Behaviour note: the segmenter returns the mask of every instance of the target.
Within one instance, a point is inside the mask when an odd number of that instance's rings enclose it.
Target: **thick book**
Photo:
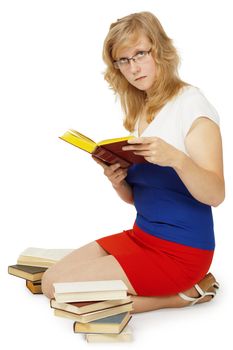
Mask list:
[[[18,277],[31,281],[36,281],[41,280],[42,277],[47,268],[43,267],[30,266],[26,265],[21,265],[18,264],[14,265],[8,266],[8,273],[17,277]]]
[[[41,285],[41,281],[33,281],[35,282],[27,280],[26,282],[26,286],[32,294],[43,294],[42,292]]]
[[[132,330],[130,326],[126,326],[119,334],[103,334],[89,333],[85,334],[85,338],[87,342],[103,343],[108,342],[129,342],[133,341],[133,335]]]
[[[61,310],[73,313],[79,315],[107,309],[120,305],[129,304],[127,303],[132,303],[131,297],[127,295],[127,298],[123,299],[112,300],[96,301],[77,302],[59,303],[54,299],[50,299],[50,307],[52,308]]]
[[[132,317],[132,316],[129,312],[125,312],[120,314],[119,314],[100,319],[87,323],[74,322],[73,329],[75,333],[113,333],[117,334],[121,332],[123,329],[129,322]]]
[[[102,281],[87,281],[77,282],[53,283],[55,290],[54,296],[57,302],[66,302],[89,301],[111,300],[118,299],[123,299],[127,297],[127,287],[122,280],[106,280]]]
[[[89,153],[93,156],[103,161],[108,165],[119,163],[122,168],[126,168],[136,163],[142,163],[146,162],[145,158],[139,155],[135,155],[133,151],[123,151],[121,147],[128,145],[128,140],[134,138],[134,136],[128,136],[119,138],[107,139],[97,143],[96,142],[75,130],[69,129],[64,135],[59,137],[61,139]]]
[[[84,314],[77,314],[58,309],[54,309],[54,315],[57,316],[71,319],[78,322],[83,323],[87,323],[96,320],[119,314],[126,312],[129,312],[133,310],[133,303],[131,302],[123,305],[119,305],[109,308],[92,312],[91,312]]]
[[[48,249],[32,247],[28,247],[30,248],[25,249],[20,255],[17,260],[17,264],[24,265],[36,266],[41,267],[49,267],[73,251],[73,249]]]

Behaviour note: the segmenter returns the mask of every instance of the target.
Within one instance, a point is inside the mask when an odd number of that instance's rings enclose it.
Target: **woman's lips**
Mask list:
[[[141,80],[147,77],[145,76],[141,76],[143,77],[140,77],[134,80],[137,81]]]

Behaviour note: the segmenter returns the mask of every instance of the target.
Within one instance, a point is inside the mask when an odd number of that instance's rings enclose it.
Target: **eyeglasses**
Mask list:
[[[151,47],[148,51],[138,51],[134,56],[130,57],[127,58],[127,57],[120,58],[120,59],[113,62],[115,68],[120,69],[124,69],[130,66],[130,60],[132,60],[136,63],[141,63],[145,62],[149,54],[151,53],[152,49]]]

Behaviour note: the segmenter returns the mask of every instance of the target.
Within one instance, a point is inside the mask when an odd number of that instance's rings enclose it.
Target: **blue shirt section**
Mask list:
[[[173,168],[160,166],[150,163],[143,163],[131,166],[128,170],[128,174],[126,180],[132,187],[134,196],[134,202],[137,212],[136,224],[144,231],[157,237],[163,239],[193,247],[209,250],[213,250],[215,246],[212,212],[211,207],[196,200],[187,189]]]

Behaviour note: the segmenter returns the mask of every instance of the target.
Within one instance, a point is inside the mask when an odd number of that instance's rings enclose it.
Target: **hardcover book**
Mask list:
[[[106,280],[104,281],[87,281],[77,282],[55,283],[53,284],[55,291],[54,296],[57,302],[91,301],[98,300],[106,300],[123,299],[127,297],[127,287],[122,280]]]
[[[41,280],[42,277],[47,268],[43,267],[36,267],[34,266],[22,265],[17,264],[15,265],[8,266],[8,273],[17,277],[18,277],[31,281],[36,281]]]
[[[54,309],[54,315],[57,316],[71,319],[78,322],[82,323],[86,323],[90,322],[111,316],[120,314],[125,312],[129,312],[133,310],[132,302],[123,305],[119,305],[109,308],[92,312],[91,312],[84,314],[77,314],[58,309]]]
[[[111,308],[115,306],[122,305],[130,303],[132,303],[131,298],[129,295],[127,298],[123,299],[111,300],[97,301],[75,302],[62,303],[58,303],[55,299],[50,299],[50,304],[51,308],[57,309],[73,313],[74,314],[80,315],[93,312],[96,311],[103,310]]]
[[[59,138],[77,147],[89,153],[94,157],[98,158],[104,162],[109,165],[117,163],[120,163],[122,168],[126,168],[130,166],[135,163],[141,163],[146,162],[145,158],[141,156],[133,154],[133,151],[123,151],[121,147],[128,145],[127,141],[135,136],[129,136],[104,140],[100,142],[96,143],[96,142],[75,130],[69,129],[64,135]]]
[[[113,333],[117,334],[121,332],[123,329],[129,322],[132,317],[129,312],[119,314],[100,319],[87,323],[74,322],[73,328],[75,333]]]
[[[34,281],[34,282],[27,280],[26,282],[26,286],[30,291],[31,293],[36,294],[43,294],[42,292],[41,285],[41,281]]]
[[[87,341],[88,342],[98,342],[96,343],[103,342],[129,342],[133,341],[133,337],[131,328],[128,326],[127,326],[118,334],[97,334],[95,333],[85,334],[85,338]]]

